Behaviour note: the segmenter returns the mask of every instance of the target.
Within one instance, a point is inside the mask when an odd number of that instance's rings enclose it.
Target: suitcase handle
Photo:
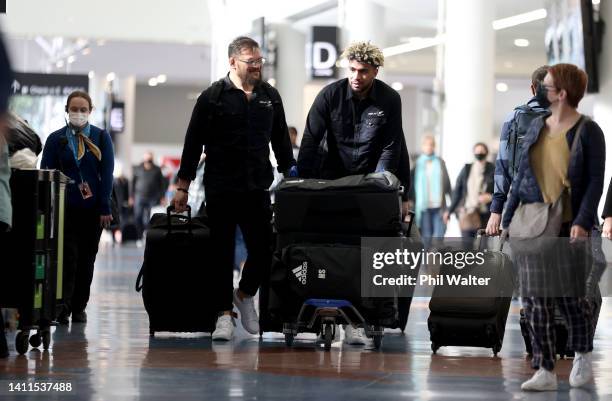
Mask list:
[[[477,232],[477,249],[480,250],[482,245],[482,238],[485,237],[492,237],[499,236],[500,240],[499,243],[499,247],[500,248],[495,251],[501,252],[503,250],[503,246],[508,236],[507,230],[503,230],[499,235],[492,236],[488,236],[485,229],[479,229]]]
[[[172,212],[176,210],[173,204],[172,204],[167,207],[167,232],[171,234],[171,220]],[[192,231],[192,225],[191,208],[188,204],[186,207],[188,221],[187,226],[189,234],[193,234]],[[177,214],[178,216],[178,213],[174,213]]]

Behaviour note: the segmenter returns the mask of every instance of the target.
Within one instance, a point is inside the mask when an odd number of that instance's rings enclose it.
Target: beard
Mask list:
[[[244,81],[248,84],[252,86],[255,86],[261,82],[262,78],[262,74],[260,68],[259,70],[247,71],[243,80]]]

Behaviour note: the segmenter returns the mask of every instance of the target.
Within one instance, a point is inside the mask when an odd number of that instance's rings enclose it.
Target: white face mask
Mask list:
[[[88,121],[89,113],[69,112],[69,120],[72,125],[76,127],[80,128],[86,125]]]

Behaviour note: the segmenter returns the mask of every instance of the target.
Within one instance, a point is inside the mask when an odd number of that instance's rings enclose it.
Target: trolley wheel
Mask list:
[[[28,350],[29,346],[29,332],[20,331],[16,336],[15,341],[15,347],[18,353],[21,355],[25,354]]]
[[[43,350],[48,350],[50,345],[51,339],[51,334],[49,330],[45,330],[41,333],[42,339]]]
[[[327,352],[331,349],[331,345],[333,340],[333,331],[334,329],[332,324],[331,323],[327,323],[325,324],[324,341],[324,348]]]
[[[381,347],[382,343],[383,335],[374,335],[373,338],[373,342],[374,348],[378,350]]]
[[[432,351],[434,355],[436,354],[438,349],[440,348],[436,343],[432,342],[431,347]]]
[[[41,345],[42,341],[42,339],[40,333],[37,333],[29,337],[29,343],[33,348],[37,348]]]
[[[293,334],[289,333],[286,333],[285,336],[285,342],[288,347],[290,347],[293,345],[294,339],[295,338]]]

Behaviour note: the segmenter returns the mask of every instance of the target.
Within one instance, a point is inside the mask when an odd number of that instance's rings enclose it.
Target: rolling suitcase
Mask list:
[[[494,290],[496,296],[478,297],[468,296],[475,290],[466,288],[451,288],[451,286],[435,286],[429,306],[430,312],[428,322],[432,350],[435,354],[441,346],[466,346],[492,348],[495,356],[502,348],[505,326],[509,310],[515,280],[513,274],[512,263],[507,255],[502,253],[503,239],[500,239],[500,249],[494,251],[488,250],[484,255],[486,269],[478,267],[470,272],[466,267],[461,274],[470,273],[475,274],[477,268],[492,280],[489,290]],[[484,229],[478,233],[481,242]],[[457,275],[457,270],[451,267]]]
[[[574,357],[575,352],[567,347],[568,333],[567,323],[557,308],[555,308],[554,320],[555,340],[555,349],[560,358],[563,359],[566,357]],[[521,308],[519,322],[527,353],[530,357],[532,353],[531,335],[529,329],[527,320],[523,309]]]
[[[210,262],[211,249],[210,232],[203,217],[191,217],[191,211],[188,207],[188,216],[171,214],[173,207],[169,206],[166,213],[160,213],[152,216],[147,234],[143,264],[136,282],[136,291],[142,291],[144,305],[149,317],[149,327],[151,336],[160,331],[181,332],[210,332],[214,330],[217,314],[215,306],[215,281],[210,269],[214,268]]]

